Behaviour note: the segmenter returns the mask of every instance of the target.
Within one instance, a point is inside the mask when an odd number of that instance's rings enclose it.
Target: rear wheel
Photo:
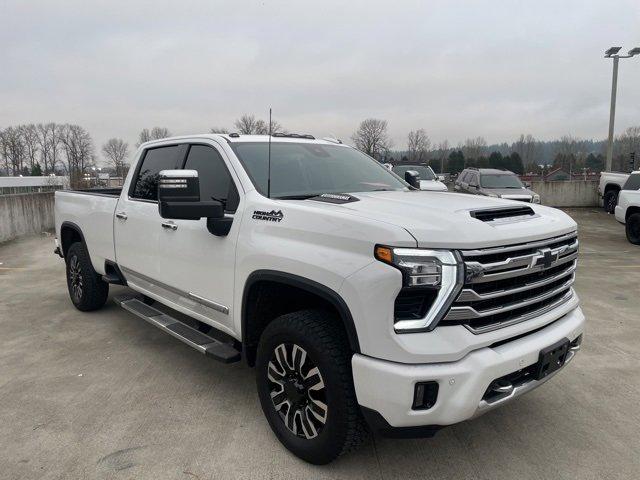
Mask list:
[[[72,302],[76,308],[82,311],[91,311],[99,309],[104,305],[108,297],[109,285],[103,281],[100,275],[95,272],[91,263],[89,255],[83,243],[77,242],[71,245],[66,254],[66,270],[68,290]]]
[[[640,245],[640,213],[634,213],[629,216],[625,222],[626,226],[626,232],[627,238],[629,242],[636,245]]]
[[[618,198],[618,191],[610,190],[604,194],[604,208],[607,213],[612,214],[615,212],[615,208],[617,204]]]
[[[300,458],[314,464],[326,464],[359,445],[367,437],[367,431],[355,397],[350,361],[352,355],[344,332],[331,316],[323,312],[309,310],[287,314],[277,318],[267,326],[261,337],[256,360],[257,387],[262,408],[273,431],[282,444]]]

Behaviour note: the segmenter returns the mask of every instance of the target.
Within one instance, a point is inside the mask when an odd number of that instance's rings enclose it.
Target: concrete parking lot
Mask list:
[[[0,479],[114,478],[145,479],[309,478],[354,479],[432,478],[461,479],[640,479],[640,248],[627,243],[622,226],[598,209],[567,210],[579,222],[581,245],[577,287],[589,325],[581,354],[550,382],[517,401],[477,419],[442,430],[434,439],[410,440],[373,439],[356,452],[322,468],[303,463],[283,448],[273,436],[261,411],[255,391],[253,371],[242,363],[227,366],[210,360],[110,302],[101,312],[81,313],[71,306],[66,289],[63,262],[53,254],[53,237],[32,237],[0,245]]]

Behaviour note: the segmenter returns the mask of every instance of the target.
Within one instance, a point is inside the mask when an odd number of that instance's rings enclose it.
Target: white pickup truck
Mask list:
[[[145,143],[140,147],[121,191],[56,191],[56,251],[65,259],[69,294],[74,305],[82,311],[99,310],[107,301],[109,284],[127,285],[126,293],[114,299],[120,306],[210,357],[226,362],[243,360],[255,368],[258,394],[265,416],[278,439],[295,454],[311,463],[327,463],[361,443],[370,429],[392,436],[431,436],[442,427],[469,419],[521,396],[549,379],[573,358],[580,347],[585,320],[573,288],[578,252],[576,223],[562,211],[538,205],[454,193],[421,191],[411,171],[405,181],[353,147],[304,135],[247,136],[232,134],[186,136]]]
[[[636,245],[640,245],[640,171],[630,174],[618,196],[618,203],[615,209],[615,216],[617,220],[625,225],[627,238],[629,242]]]
[[[599,196],[603,199],[603,207],[607,213],[613,214],[618,201],[618,196],[623,186],[629,177],[629,173],[613,172],[602,172],[600,177],[598,189]]]

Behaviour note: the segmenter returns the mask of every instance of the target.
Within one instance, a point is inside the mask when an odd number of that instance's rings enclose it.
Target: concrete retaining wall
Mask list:
[[[45,231],[49,231],[54,229],[54,192],[46,192],[44,193],[38,193],[7,195],[0,195],[0,242],[11,240],[20,236],[26,235],[39,234]]]
[[[598,181],[553,181],[549,182],[539,181],[535,181],[531,183],[531,189],[540,195],[542,204],[555,207],[590,207],[599,205],[599,199],[597,191]]]

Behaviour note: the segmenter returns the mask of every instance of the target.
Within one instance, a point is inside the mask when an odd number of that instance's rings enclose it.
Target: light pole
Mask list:
[[[618,53],[622,47],[611,47],[605,51],[605,58],[613,58],[613,65],[612,84],[609,129],[607,149],[606,166],[605,171],[611,171],[612,165],[613,143],[614,130],[615,110],[617,88],[618,66],[620,58],[630,58],[640,53],[640,47],[636,47],[628,51],[628,55],[619,55]]]

